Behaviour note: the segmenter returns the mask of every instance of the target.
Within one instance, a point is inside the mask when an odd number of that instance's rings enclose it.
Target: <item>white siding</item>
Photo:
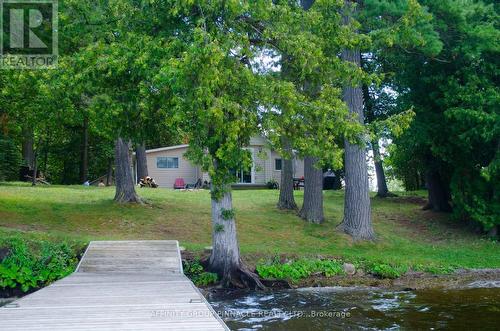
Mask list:
[[[281,171],[279,171],[275,170],[275,160],[277,159],[281,159],[281,156],[275,151],[271,151],[270,169],[272,178],[279,183],[280,183],[281,179]]]
[[[176,178],[183,178],[186,184],[193,184],[197,181],[199,172],[197,167],[185,158],[184,159],[184,154],[187,150],[187,146],[181,148],[163,151],[151,152],[147,153],[148,174],[156,181],[159,186],[169,188],[173,188],[174,183]],[[157,157],[179,157],[179,167],[175,169],[157,168]]]
[[[271,151],[270,161],[269,162],[268,167],[270,175],[269,179],[270,178],[274,179],[278,182],[280,182],[281,178],[281,171],[277,170],[275,170],[275,160],[278,159],[282,159],[281,155],[279,154],[275,151]],[[294,174],[293,177],[296,178],[300,178],[304,176],[304,163],[302,159],[294,158],[293,163],[294,170]]]
[[[202,173],[201,169],[193,164],[184,157],[184,153],[188,150],[186,146],[180,146],[165,150],[160,149],[147,151],[147,158],[149,175],[162,187],[172,188],[176,178],[183,178],[186,184],[194,184],[200,178],[204,181],[211,181],[207,173]],[[279,182],[281,178],[281,171],[275,171],[275,159],[282,157],[277,153],[269,149],[265,138],[256,136],[251,138],[249,148],[253,149],[253,157],[254,163],[253,170],[253,184],[264,184],[273,178]],[[179,157],[179,168],[173,169],[157,168],[157,157]],[[304,175],[303,164],[303,160],[294,159],[294,177],[299,178]]]
[[[264,184],[267,182],[266,177],[266,159],[265,155],[266,153],[266,149],[261,146],[252,146],[253,148],[253,158],[254,166],[253,164],[254,178],[254,184]]]
[[[265,154],[267,149],[260,145],[259,146],[253,145],[248,148],[252,153],[253,165],[252,170],[252,180],[253,180],[252,184],[264,184],[267,182],[266,175],[266,157],[262,157],[261,153]],[[208,173],[203,173],[202,180],[210,182],[210,178]],[[245,185],[244,183],[240,185]]]

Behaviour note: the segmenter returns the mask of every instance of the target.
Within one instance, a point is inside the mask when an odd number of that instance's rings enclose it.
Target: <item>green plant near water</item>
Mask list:
[[[217,274],[205,271],[202,265],[197,261],[183,261],[183,267],[185,275],[191,279],[195,285],[200,286],[207,286],[215,283],[219,280]]]
[[[397,266],[381,263],[374,263],[368,266],[368,271],[375,276],[382,278],[386,278],[393,279],[398,278],[405,274],[408,270],[408,266],[399,265],[395,265]]]
[[[314,274],[321,274],[327,277],[329,277],[343,273],[342,263],[337,260],[302,259],[292,261],[283,264],[276,261],[269,263],[262,263],[257,265],[256,269],[259,276],[269,279],[277,279],[290,280],[295,282],[308,277]]]
[[[31,289],[45,286],[60,278],[64,277],[73,272],[78,262],[78,249],[65,242],[59,243],[54,243],[45,241],[33,242],[24,241],[18,238],[3,239],[0,246],[8,249],[9,253],[0,263],[0,288],[19,288],[25,292]]]

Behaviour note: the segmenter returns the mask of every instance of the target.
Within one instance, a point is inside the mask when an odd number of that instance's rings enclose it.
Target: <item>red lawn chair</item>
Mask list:
[[[175,181],[174,185],[174,189],[185,189],[186,187],[186,185],[183,178],[177,178]]]

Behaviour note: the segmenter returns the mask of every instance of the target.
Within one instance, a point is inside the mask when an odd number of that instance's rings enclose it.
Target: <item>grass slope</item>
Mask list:
[[[474,268],[500,268],[500,251],[498,243],[484,239],[449,220],[447,215],[421,210],[423,192],[418,192],[394,198],[381,199],[372,198],[373,223],[378,237],[376,242],[355,243],[347,236],[335,230],[335,226],[341,221],[343,205],[343,191],[325,191],[325,207],[326,223],[322,225],[306,224],[292,212],[278,211],[275,207],[278,197],[278,191],[264,190],[233,191],[240,247],[245,258],[252,262],[259,258],[280,254],[302,256],[338,256],[355,261],[362,260],[395,264],[448,266]],[[40,237],[53,240],[63,239],[84,241],[108,239],[177,239],[190,250],[199,251],[210,244],[210,197],[207,191],[175,191],[164,189],[139,189],[140,195],[150,201],[152,205],[142,206],[117,205],[113,202],[114,188],[100,188],[76,186],[40,186],[35,188],[18,184],[0,184],[0,236],[19,235],[25,237]],[[303,192],[296,192],[296,201],[301,203]]]

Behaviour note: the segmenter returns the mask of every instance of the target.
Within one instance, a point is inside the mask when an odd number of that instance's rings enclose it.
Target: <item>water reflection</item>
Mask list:
[[[356,329],[371,330],[394,330],[407,329],[438,330],[442,329],[465,330],[498,330],[500,323],[500,288],[484,288],[485,284],[471,284],[471,288],[456,290],[394,291],[386,291],[373,288],[312,288],[282,291],[271,293],[240,293],[212,295],[209,299],[217,312],[224,312],[223,318],[232,330],[287,330],[287,331]]]

